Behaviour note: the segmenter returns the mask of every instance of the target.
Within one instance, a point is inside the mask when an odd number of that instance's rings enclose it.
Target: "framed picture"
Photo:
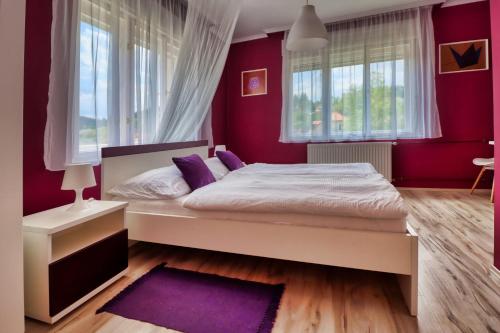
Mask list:
[[[465,41],[460,42],[441,44],[439,46],[439,70],[440,74],[454,73],[487,70],[489,69],[489,58],[488,39],[483,39],[479,40]]]
[[[263,68],[265,69],[261,69],[246,71],[241,72],[241,93],[242,97],[261,95],[267,94],[267,69]]]

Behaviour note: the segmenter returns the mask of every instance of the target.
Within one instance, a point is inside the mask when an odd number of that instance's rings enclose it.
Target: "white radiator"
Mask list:
[[[392,181],[392,142],[364,142],[362,143],[337,143],[315,144],[308,144],[307,149],[307,155],[308,163],[312,164],[331,163],[356,163],[360,162],[372,164],[378,172],[382,174],[388,180]]]

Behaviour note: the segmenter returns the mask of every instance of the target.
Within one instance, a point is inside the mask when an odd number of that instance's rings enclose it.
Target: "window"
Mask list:
[[[79,83],[78,115],[73,121],[76,130],[73,133],[73,163],[99,160],[100,148],[110,146],[152,143],[169,95],[173,74],[181,43],[185,10],[178,1],[160,2],[152,2],[132,8],[125,3],[103,1],[83,0],[81,7],[78,45],[79,59],[78,71]]]
[[[313,137],[319,140],[369,138],[392,138],[392,130],[395,125],[400,137],[411,136],[411,114],[405,113],[405,61],[402,57],[394,60],[386,60],[332,67],[324,69],[303,70],[299,69],[293,72],[292,88],[293,98],[292,137],[302,139]],[[329,90],[325,92],[324,85],[329,86]],[[324,83],[323,78],[330,81]]]
[[[44,136],[44,162],[48,170],[63,170],[70,163],[90,163],[96,165],[101,162],[101,147],[197,140],[211,137],[210,104],[220,79],[234,30],[235,20],[240,10],[241,0],[197,1],[173,0],[82,0],[76,1],[54,0],[51,36],[51,53],[52,65],[50,71],[46,126]]]
[[[78,121],[78,143],[80,159],[85,161],[85,155],[95,150],[97,141],[102,148],[108,145],[107,124],[108,126],[107,99],[107,92],[108,88],[107,84],[108,66],[107,56],[109,51],[107,46],[109,43],[109,32],[82,21],[80,25],[80,87],[79,103],[80,115]],[[93,45],[102,45],[95,54],[100,63],[93,64]]]
[[[440,136],[439,121],[435,99],[434,76],[434,53],[424,54],[424,50],[428,51],[430,46],[434,48],[433,38],[429,37],[424,40],[421,34],[417,33],[420,27],[419,9],[393,13],[328,26],[331,37],[331,45],[324,50],[298,53],[285,51],[283,57],[284,87],[281,142],[338,141],[435,137]]]

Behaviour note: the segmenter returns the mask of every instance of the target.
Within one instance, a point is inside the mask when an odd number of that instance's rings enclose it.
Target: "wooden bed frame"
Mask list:
[[[417,316],[418,254],[418,237],[411,227],[407,226],[407,233],[381,232],[326,228],[293,225],[258,223],[227,220],[205,219],[174,215],[138,212],[127,210],[125,224],[129,231],[129,239],[134,240],[271,258],[367,270],[393,273],[397,275],[402,294],[411,315]],[[114,186],[145,171],[172,164],[171,158],[193,154],[199,154],[203,159],[208,157],[207,141],[188,142],[104,148],[102,152],[101,185],[102,200],[111,198],[105,193]]]

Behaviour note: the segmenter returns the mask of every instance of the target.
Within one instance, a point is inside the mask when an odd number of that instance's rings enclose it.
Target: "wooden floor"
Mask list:
[[[95,315],[95,310],[137,278],[162,261],[174,267],[269,283],[286,283],[286,288],[273,332],[494,332],[500,332],[500,274],[491,266],[493,247],[493,209],[486,191],[472,196],[464,192],[442,192],[405,189],[402,193],[411,211],[410,222],[420,236],[419,318],[409,316],[394,278],[391,274],[378,273],[266,259],[141,243],[130,248],[130,269],[128,275],[94,298],[52,327],[32,320],[26,320],[26,332],[174,332],[153,325],[126,319],[106,313]]]

